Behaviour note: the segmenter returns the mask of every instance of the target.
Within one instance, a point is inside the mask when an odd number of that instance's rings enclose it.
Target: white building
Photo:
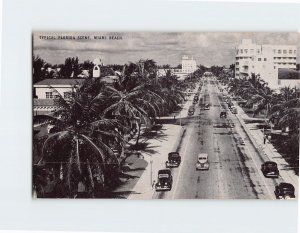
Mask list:
[[[54,105],[54,100],[59,93],[63,98],[67,98],[69,97],[71,92],[74,91],[74,86],[81,84],[85,79],[73,79],[69,78],[71,79],[46,79],[36,83],[33,85],[35,98],[34,96],[33,107],[34,115],[40,115],[49,114],[55,110],[56,108]]]
[[[296,69],[297,47],[292,45],[260,45],[252,43],[251,39],[244,39],[241,44],[237,46],[236,50],[235,65],[235,77],[250,77],[252,73],[260,76],[264,80],[268,83],[271,88],[278,88],[279,83],[278,76],[278,68]]]
[[[184,55],[182,58],[182,73],[192,73],[197,70],[197,66],[196,61],[192,58],[194,57],[190,58],[188,56]]]

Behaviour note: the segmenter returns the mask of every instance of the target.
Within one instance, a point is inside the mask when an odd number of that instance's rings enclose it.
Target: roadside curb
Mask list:
[[[264,160],[263,157],[267,157],[269,161],[270,160],[271,160],[270,154],[269,156],[256,141],[248,128],[245,123],[241,116],[238,114],[237,113],[237,118],[241,124],[244,130],[248,136],[255,149],[261,158],[262,159]],[[295,178],[290,175],[287,171],[284,171],[284,167],[281,172],[281,175],[285,182],[289,182],[293,184],[298,186],[298,181],[294,179],[296,179],[296,176]],[[285,159],[277,152],[281,157],[281,159]],[[238,107],[240,108],[239,105]]]

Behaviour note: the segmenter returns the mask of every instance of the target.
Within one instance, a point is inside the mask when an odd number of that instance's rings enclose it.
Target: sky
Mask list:
[[[92,61],[99,57],[104,64],[124,64],[130,62],[136,62],[141,59],[153,59],[158,65],[169,64],[172,66],[176,66],[181,63],[181,57],[184,55],[192,56],[196,61],[198,65],[212,66],[213,65],[228,66],[234,62],[235,52],[235,47],[240,43],[242,39],[252,39],[253,42],[259,44],[277,44],[296,45],[298,50],[297,62],[299,63],[300,39],[299,33],[252,33],[224,32],[220,33],[204,32],[121,32],[115,33],[105,32],[33,32],[33,54],[38,55],[47,62],[51,64],[59,64],[63,63],[67,57],[73,57],[77,56],[81,62],[88,60]]]

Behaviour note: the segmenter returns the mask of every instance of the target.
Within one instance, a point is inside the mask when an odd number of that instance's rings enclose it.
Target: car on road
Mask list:
[[[221,111],[220,114],[220,118],[227,118],[227,114],[226,111]]]
[[[233,114],[237,114],[238,112],[237,113],[237,108],[233,106],[231,107],[231,111]]]
[[[190,106],[188,111],[188,115],[191,116],[194,114],[195,110],[194,106]]]
[[[278,178],[279,176],[279,171],[277,165],[277,163],[272,161],[267,161],[261,165],[261,170],[265,177],[273,177]]]
[[[181,161],[181,157],[178,152],[170,152],[168,155],[168,161],[166,161],[166,168],[178,167],[180,165]]]
[[[205,104],[204,110],[210,110],[210,105],[209,104]]]
[[[245,145],[245,142],[243,138],[242,137],[238,137],[237,140],[237,142],[241,145]]]
[[[193,102],[193,104],[197,104],[198,102],[198,101],[194,99]]]
[[[286,199],[295,198],[295,189],[293,185],[289,183],[281,183],[275,187],[275,189],[274,193],[277,199]]]
[[[198,156],[196,166],[196,170],[207,170],[209,169],[208,154],[204,153],[200,153]]]
[[[157,183],[155,185],[155,190],[158,191],[170,191],[172,189],[173,179],[170,169],[163,169],[158,171],[158,176]]]

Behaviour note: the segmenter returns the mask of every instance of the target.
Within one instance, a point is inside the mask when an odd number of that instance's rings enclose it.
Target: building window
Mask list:
[[[294,54],[296,54],[296,50],[294,50]]]
[[[243,50],[241,48],[240,53],[243,53]]]
[[[287,50],[283,50],[283,54],[287,54]]]
[[[46,99],[52,99],[53,97],[53,92],[46,92]]]
[[[247,53],[248,53],[248,49],[245,49],[244,52]]]
[[[292,50],[289,50],[289,54],[292,54]]]
[[[261,61],[261,58],[258,58],[258,61]]]
[[[239,62],[236,62],[236,65],[239,65]]]
[[[276,66],[274,66],[274,69],[276,69]]]
[[[276,49],[273,49],[273,53],[276,54]]]
[[[260,53],[260,49],[257,49],[257,53],[259,54]]]
[[[267,61],[267,58],[264,58],[264,61]]]
[[[278,50],[278,54],[281,54],[281,50]]]
[[[254,49],[250,49],[250,53],[253,54],[254,53]]]
[[[65,92],[63,93],[64,99],[69,99],[71,97],[71,93],[69,92]]]

